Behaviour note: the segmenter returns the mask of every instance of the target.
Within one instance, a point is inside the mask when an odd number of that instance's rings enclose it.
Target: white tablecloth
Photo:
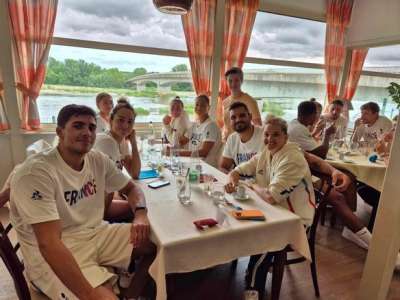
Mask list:
[[[379,160],[374,163],[370,162],[366,156],[357,153],[352,155],[346,156],[344,160],[340,160],[337,154],[330,151],[328,156],[327,161],[335,167],[346,169],[350,172],[356,177],[358,181],[362,182],[374,188],[379,191],[381,191],[386,170],[386,166],[383,161]]]
[[[194,188],[192,192],[193,205],[187,206],[181,205],[177,199],[174,178],[170,173],[166,172],[171,185],[155,190],[149,189],[144,181],[140,183],[146,195],[147,203],[152,230],[152,239],[157,244],[158,250],[157,256],[150,268],[150,273],[157,283],[157,300],[167,299],[165,275],[169,273],[189,272],[229,262],[236,258],[272,251],[279,251],[289,244],[302,255],[310,259],[309,248],[304,228],[299,217],[284,209],[267,204],[258,198],[255,194],[251,194],[251,199],[245,202],[234,201],[229,195],[227,198],[244,209],[254,208],[262,210],[267,218],[266,222],[252,221],[239,221],[230,216],[224,224],[201,232],[193,225],[193,221],[204,218],[215,218],[217,209],[210,198],[202,191],[201,186]],[[225,182],[227,176],[212,167],[203,163],[203,170],[214,175],[220,182]]]

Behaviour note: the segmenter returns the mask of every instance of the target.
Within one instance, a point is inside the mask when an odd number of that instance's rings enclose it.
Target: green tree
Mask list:
[[[188,71],[188,68],[186,64],[179,64],[177,65],[172,68],[172,72],[183,72]]]
[[[148,72],[147,71],[145,68],[141,67],[137,68],[135,68],[132,74],[132,78],[133,77],[144,75]]]

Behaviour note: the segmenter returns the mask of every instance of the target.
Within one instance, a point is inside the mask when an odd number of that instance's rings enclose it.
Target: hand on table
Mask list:
[[[240,177],[239,173],[235,171],[231,171],[228,176],[229,176],[229,180],[228,184],[225,185],[225,189],[227,193],[231,193],[236,191],[236,187],[238,184]]]
[[[117,300],[118,298],[117,296],[108,289],[106,287],[100,286],[98,287],[93,289],[86,299],[89,300]]]

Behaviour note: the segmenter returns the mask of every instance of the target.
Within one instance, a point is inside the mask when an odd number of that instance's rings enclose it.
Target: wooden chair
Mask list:
[[[311,257],[310,268],[314,289],[316,298],[320,296],[317,273],[315,254],[315,244],[317,228],[319,223],[320,219],[322,213],[326,207],[327,203],[327,198],[332,188],[330,176],[316,172],[313,172],[313,175],[319,178],[329,185],[324,193],[322,190],[314,189],[316,204],[315,214],[311,225],[307,231],[307,235]],[[279,257],[276,259],[282,263],[274,264],[274,269],[277,268],[278,270],[274,272],[275,280],[282,282],[283,272],[283,265],[290,265],[300,263],[306,261],[306,258],[302,257],[295,258],[291,259],[287,259],[287,253],[295,251],[288,245],[284,250],[278,253]],[[280,288],[276,288],[272,296],[272,299],[279,299],[279,294]]]
[[[24,275],[24,267],[23,262],[19,258],[17,254],[20,246],[18,242],[14,247],[8,236],[12,228],[11,222],[5,228],[0,221],[0,255],[7,269],[13,280],[16,292],[19,299],[22,300],[49,299],[39,292],[30,289]]]

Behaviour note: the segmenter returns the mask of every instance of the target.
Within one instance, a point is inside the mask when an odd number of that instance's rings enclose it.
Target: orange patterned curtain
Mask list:
[[[196,94],[203,94],[210,95],[211,91],[211,79],[213,59],[214,41],[214,29],[216,10],[216,0],[195,0],[190,12],[182,17],[182,21],[191,68],[193,83]]]
[[[9,124],[8,120],[6,116],[4,104],[4,89],[2,76],[1,69],[0,71],[0,132],[3,131],[5,131],[9,129]]]
[[[23,94],[22,110],[21,115],[22,120],[21,125],[23,129],[30,130],[40,129],[40,120],[36,101],[45,78],[47,61],[52,39],[57,9],[58,0],[8,0],[8,4],[14,54],[15,58],[15,66],[17,82],[17,87]]]
[[[224,76],[226,70],[232,67],[238,67],[242,68],[249,44],[252,30],[259,5],[259,0],[226,0],[225,4],[224,43],[222,52],[220,76],[219,95],[217,110],[218,122],[221,127],[223,123],[222,103],[225,98],[229,96],[229,88]]]
[[[344,93],[341,98],[344,100],[351,101],[355,93],[361,73],[365,59],[368,53],[368,49],[353,49],[351,55],[351,62],[345,85]]]
[[[328,0],[327,4],[326,25],[325,59],[325,72],[327,84],[327,96],[329,102],[333,101],[337,96],[345,58],[345,50],[344,42],[345,32],[350,22],[353,0]]]

